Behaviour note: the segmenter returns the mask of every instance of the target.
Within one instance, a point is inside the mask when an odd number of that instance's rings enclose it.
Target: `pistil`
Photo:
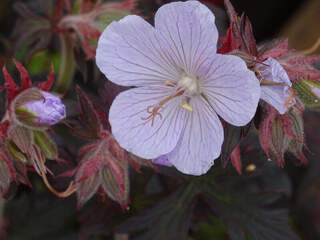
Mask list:
[[[142,120],[144,120],[148,122],[151,121],[151,126],[153,126],[155,118],[158,116],[162,119],[162,116],[160,112],[161,110],[164,106],[167,103],[171,100],[179,96],[183,95],[184,91],[183,89],[179,89],[173,94],[168,96],[161,100],[158,104],[153,106],[149,106],[147,107],[147,111],[149,114],[146,118],[142,118]]]

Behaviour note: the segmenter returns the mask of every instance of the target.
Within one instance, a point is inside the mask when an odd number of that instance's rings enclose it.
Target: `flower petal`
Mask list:
[[[162,100],[169,95],[172,90],[168,87],[139,87],[120,93],[115,99],[111,107],[109,115],[109,119],[112,129],[112,133],[121,146],[128,151],[140,157],[148,159],[153,159],[172,151],[176,145],[180,137],[185,120],[181,116],[181,112],[186,111],[179,107],[180,102],[179,98],[175,98],[169,101],[160,112],[161,116],[156,116],[156,117],[152,126],[151,122],[144,119],[148,117],[147,107],[156,105]]]
[[[258,104],[260,96],[260,84],[254,73],[248,69],[244,61],[238,57],[229,55],[225,55],[215,54],[209,61],[202,65],[198,73],[201,79],[203,79],[202,88],[204,94],[212,107],[217,113],[218,115],[231,124],[237,126],[241,126],[245,125],[254,117]]]
[[[186,174],[199,175],[206,173],[213,164],[215,159],[220,155],[222,143],[224,138],[222,125],[217,115],[208,104],[199,98],[194,98],[190,101],[193,111],[191,112],[187,112],[187,122],[177,146],[168,156],[169,161],[180,171]]]
[[[106,76],[110,80],[118,85],[131,86],[158,85],[167,80],[175,80],[178,76],[178,72],[168,56],[165,55],[163,40],[158,37],[153,26],[152,26],[139,16],[130,15],[117,22],[113,22],[105,29],[100,38],[98,44],[96,56],[96,61],[99,68]]]
[[[155,16],[155,28],[164,39],[173,59],[174,59],[177,65],[188,74],[193,74],[202,62],[209,56],[216,53],[218,33],[215,23],[215,18],[212,12],[204,5],[197,1],[188,1],[186,2],[175,2],[163,5],[157,12]]]
[[[268,59],[258,66],[258,68],[263,79],[268,80],[273,82],[282,83],[286,84],[286,86],[261,86],[261,98],[269,104],[276,108],[279,113],[284,114],[294,103],[294,101],[290,102],[292,95],[290,92],[290,88],[292,84],[285,70],[278,61],[272,58],[268,58]]]

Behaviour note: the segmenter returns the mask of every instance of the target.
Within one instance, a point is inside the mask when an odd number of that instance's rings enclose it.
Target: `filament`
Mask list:
[[[264,79],[260,81],[261,86],[288,86],[288,84],[281,82],[276,82],[269,80]]]

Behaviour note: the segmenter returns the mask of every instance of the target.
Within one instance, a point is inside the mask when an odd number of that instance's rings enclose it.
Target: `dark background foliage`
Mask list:
[[[193,239],[197,240],[220,239],[244,240],[248,239],[265,240],[291,240],[298,239],[313,240],[320,239],[320,132],[319,123],[320,113],[316,111],[305,111],[306,142],[308,149],[306,154],[310,164],[306,166],[296,166],[294,156],[286,156],[287,163],[283,169],[268,160],[257,145],[258,141],[255,136],[250,136],[241,144],[246,150],[243,159],[244,172],[241,176],[229,165],[224,169],[219,161],[206,177],[189,177],[181,176],[171,169],[158,169],[142,168],[140,172],[130,171],[130,203],[128,208],[124,208],[99,193],[81,208],[77,207],[76,195],[63,199],[56,198],[45,187],[37,175],[30,174],[33,188],[24,186],[12,187],[8,199],[0,200],[0,239],[24,239],[28,240],[47,239],[63,240],[76,239],[107,239],[126,240],[128,232],[137,239],[154,240]],[[317,19],[313,22],[305,22],[305,27],[311,29],[311,34],[302,35],[298,34],[302,23],[296,23],[298,17],[305,16],[306,21],[310,12],[306,6],[319,0],[232,0],[238,13],[245,12],[251,20],[257,41],[262,42],[277,36],[284,35],[290,36],[297,49],[307,47],[304,42],[313,43],[315,34],[320,34],[318,23],[320,22],[320,4]],[[47,8],[48,1],[34,1],[0,0],[0,62],[1,66],[14,56],[13,43],[12,33],[16,31],[18,15],[14,8],[17,2],[29,2],[40,13]],[[74,80],[94,101],[103,101],[102,106],[109,106],[118,89],[109,83],[105,87],[105,79],[96,76],[94,63],[80,61],[86,57],[79,52],[77,70]],[[61,136],[56,139],[62,150],[62,156],[71,160],[71,165],[75,165],[75,145],[80,144],[70,137],[65,136],[63,126],[54,130]],[[138,8],[140,13],[151,19],[157,8],[168,1],[156,0],[138,0]],[[227,20],[220,0],[206,0],[216,13],[221,32],[225,31]],[[40,79],[44,76],[39,72],[48,70],[46,68],[38,70],[37,66],[29,63],[28,70],[33,69],[35,77]],[[69,107],[74,106],[75,91],[71,90],[67,97]],[[52,168],[56,173],[62,172],[59,164],[52,163]],[[47,48],[53,52],[58,48],[54,41]],[[63,180],[56,183],[57,188],[67,185]],[[4,100],[1,100],[1,115],[3,112]]]

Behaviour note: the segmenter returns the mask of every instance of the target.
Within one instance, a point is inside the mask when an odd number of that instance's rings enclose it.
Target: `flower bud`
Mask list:
[[[296,81],[293,86],[299,98],[307,108],[318,108],[320,105],[320,86],[319,82],[308,80],[301,80],[297,82]]]
[[[40,89],[32,88],[27,90],[26,90],[19,95],[17,97],[13,104],[13,111],[15,115],[15,119],[24,126],[34,128],[40,128],[47,127],[53,125],[57,123],[66,117],[66,113],[65,106],[59,97],[51,93],[39,90]]]

